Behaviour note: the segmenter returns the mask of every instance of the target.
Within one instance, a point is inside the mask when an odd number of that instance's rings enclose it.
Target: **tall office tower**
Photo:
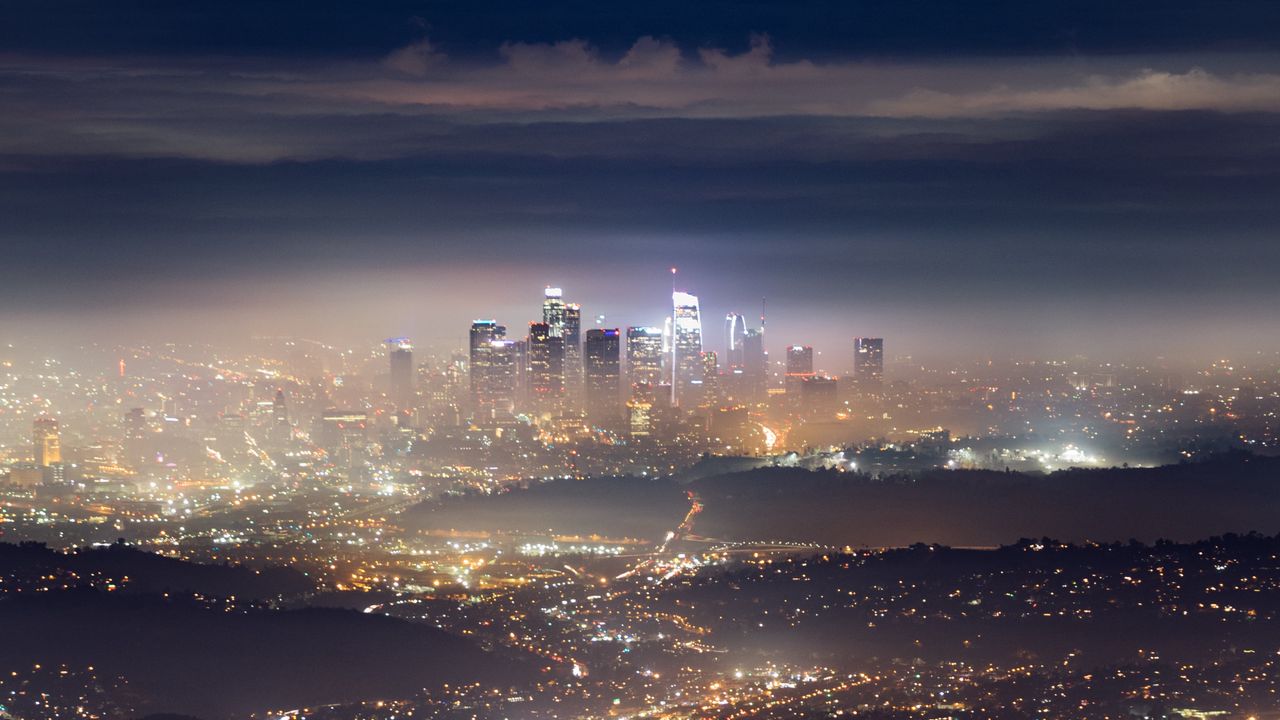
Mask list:
[[[626,353],[628,381],[630,385],[643,384],[655,387],[662,382],[663,376],[662,368],[663,362],[663,342],[662,329],[655,327],[628,327],[627,332],[627,346]]]
[[[726,343],[726,351],[724,357],[725,366],[729,371],[743,367],[745,359],[744,345],[747,332],[745,319],[741,314],[731,312],[726,317],[725,333]]]
[[[698,297],[689,293],[678,291],[672,293],[673,305],[672,364],[672,405],[681,406],[687,404],[692,407],[698,403],[702,374],[702,335]]]
[[[39,417],[34,420],[33,425],[34,454],[35,464],[40,467],[47,467],[62,463],[60,444],[60,427],[57,419],[49,417]]]
[[[565,325],[566,306],[562,298],[562,289],[558,287],[547,287],[544,292],[542,322],[547,325],[550,336],[555,337],[563,337]]]
[[[489,400],[488,405],[491,409],[491,418],[502,418],[510,415],[515,410],[515,400],[519,394],[520,368],[523,362],[522,350],[525,346],[523,342],[502,339],[492,341],[490,347],[490,365],[487,381],[486,393]]]
[[[564,306],[563,336],[565,360],[565,379],[566,393],[575,407],[582,407],[583,360],[583,353],[581,329],[581,306],[575,303],[569,303]]]
[[[763,400],[767,392],[768,380],[768,357],[764,345],[764,336],[763,329],[758,330],[754,329],[747,331],[742,342],[743,352],[743,371],[747,381],[748,389],[748,397],[755,401]]]
[[[386,340],[389,352],[389,398],[397,410],[411,410],[416,404],[414,400],[414,370],[412,346],[408,338],[402,337]]]
[[[883,378],[883,338],[863,338],[854,338],[855,349],[854,366],[854,379],[859,388],[866,391],[874,391],[880,388]]]
[[[564,392],[564,353],[563,336],[552,336],[549,323],[542,323],[530,323],[527,350],[528,398],[531,406],[537,412],[549,412],[555,414],[562,408]]]
[[[673,347],[674,331],[672,317],[668,315],[664,320],[664,324],[662,329],[663,377],[669,386],[674,370],[672,362],[673,358]]]
[[[567,357],[570,351],[565,337],[570,307],[563,301],[563,290],[558,287],[547,287],[544,292],[544,299],[542,311],[542,323],[547,326],[547,333],[549,337],[558,339],[562,358],[559,368],[559,397],[563,397],[566,387],[573,383],[566,383]],[[580,334],[581,318],[580,307],[576,312],[576,325]],[[579,348],[576,369],[580,376],[581,370]],[[576,333],[574,340],[580,343],[580,335]]]
[[[620,332],[617,328],[601,329],[597,328],[587,330],[584,352],[585,378],[585,404],[588,420],[599,427],[612,428],[619,424],[621,416],[620,359]]]
[[[495,343],[505,341],[506,328],[493,320],[475,320],[471,326],[469,347],[470,351],[469,360],[470,384],[472,404],[478,416],[492,418],[497,410],[497,405],[503,400],[501,392],[501,382],[494,373],[494,353]]]
[[[701,354],[700,362],[701,368],[701,386],[702,396],[700,402],[705,405],[716,404],[721,398],[721,394],[719,366],[717,353],[710,351],[706,351]]]
[[[793,404],[798,402],[800,387],[803,381],[814,376],[813,351],[811,346],[804,346],[792,345],[787,348],[785,383],[786,394]]]

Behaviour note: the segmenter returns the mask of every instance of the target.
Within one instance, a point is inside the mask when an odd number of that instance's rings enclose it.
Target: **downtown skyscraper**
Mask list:
[[[763,328],[748,330],[743,339],[743,361],[742,370],[747,388],[746,395],[754,401],[762,401],[766,395],[768,386],[768,356],[764,343],[764,333]]]
[[[673,291],[672,338],[671,342],[672,352],[672,405],[693,407],[699,402],[703,374],[702,347],[702,332],[698,296],[682,291]]]
[[[814,377],[813,347],[809,346],[792,345],[787,347],[785,381],[785,389],[790,402],[794,403],[798,401],[801,384],[807,379]]]
[[[551,325],[545,322],[539,323],[530,323],[527,348],[528,358],[528,400],[533,410],[538,413],[558,415],[563,408],[564,394],[564,350],[563,335],[554,335]]]
[[[553,344],[559,346],[555,352],[559,356],[549,371],[558,374],[553,383],[549,379],[540,386],[544,389],[535,393],[534,384],[530,385],[530,399],[540,406],[545,406],[549,384],[557,384],[559,389],[554,392],[554,399],[561,405],[566,395],[576,407],[581,399],[582,367],[581,324],[581,305],[564,303],[562,288],[547,286],[544,291],[542,311],[542,324],[546,324],[546,337],[550,339],[542,344],[548,348]],[[536,355],[540,357],[546,354],[542,347],[536,350],[532,348],[534,341],[531,325],[530,344],[530,363]]]
[[[400,412],[413,410],[414,405],[414,390],[413,377],[414,369],[412,345],[407,337],[387,339],[389,363],[389,389],[388,396],[395,409]]]
[[[731,312],[726,315],[725,328],[725,353],[723,359],[726,368],[730,370],[742,368],[745,360],[745,350],[744,346],[747,333],[745,317],[739,313]]]
[[[581,406],[583,387],[583,352],[581,328],[581,306],[576,303],[565,303],[564,308],[564,316],[562,333],[564,349],[564,379],[566,394],[572,406],[576,408]]]
[[[884,367],[883,354],[883,338],[877,338],[859,337],[854,339],[855,352],[854,359],[854,379],[859,389],[866,391],[877,391],[882,384]]]
[[[515,398],[518,369],[515,343],[506,340],[506,328],[493,320],[475,320],[471,326],[469,365],[472,402],[477,418],[493,419],[512,412]]]
[[[594,425],[606,428],[618,426],[622,413],[620,377],[620,331],[616,328],[595,328],[587,331],[584,354],[585,374],[585,405],[588,420]]]
[[[642,384],[654,388],[663,382],[663,329],[658,327],[629,327],[627,331],[626,346],[627,375],[629,384],[634,386]]]

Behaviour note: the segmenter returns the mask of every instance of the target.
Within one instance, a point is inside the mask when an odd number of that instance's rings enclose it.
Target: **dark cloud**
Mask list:
[[[491,267],[542,277],[560,267],[575,275],[591,269],[678,263],[699,269],[708,285],[772,286],[795,301],[829,307],[875,294],[952,306],[1017,297],[1019,303],[1053,304],[1079,296],[1122,303],[1136,297],[1174,297],[1219,305],[1223,299],[1269,297],[1280,253],[1268,239],[1280,226],[1280,210],[1268,201],[1280,191],[1276,116],[1205,113],[1080,113],[1031,119],[928,123],[890,133],[879,121],[784,118],[749,120],[669,120],[499,125],[440,124],[433,132],[448,140],[398,159],[286,161],[246,164],[193,160],[9,158],[0,179],[0,213],[13,219],[6,232],[10,257],[24,270],[6,283],[7,304],[77,302],[64,283],[146,299],[154,278],[203,282],[252,275],[290,283],[342,269],[357,273],[444,265],[479,274]]]
[[[706,299],[709,314],[752,308],[767,294],[778,306],[779,342],[874,330],[894,337],[898,347],[986,350],[1155,347],[1191,330],[1221,346],[1255,347],[1277,297],[1272,275],[1280,268],[1280,68],[1273,3],[764,3],[528,4],[90,3],[8,3],[0,32],[0,139],[0,293],[10,326],[35,316],[66,327],[115,327],[146,317],[148,330],[224,326],[233,333],[290,326],[360,338],[380,312],[391,326],[374,332],[452,343],[472,314],[497,315],[517,325],[543,283],[562,284],[615,322],[652,324],[660,318],[665,268],[673,263]]]
[[[399,0],[388,2],[353,2],[349,0],[230,0],[223,2],[167,2],[152,0],[10,0],[3,4],[4,22],[0,22],[0,45],[13,51],[64,54],[248,54],[282,56],[375,57],[407,45],[426,33],[448,54],[490,55],[507,42],[543,43],[585,37],[608,52],[621,53],[639,36],[670,37],[683,46],[744,49],[751,33],[770,33],[786,57],[818,58],[859,56],[1022,55],[1229,50],[1274,50],[1280,47],[1280,7],[1268,0],[1129,0],[1068,0],[969,2],[962,0],[817,0],[801,3],[728,0],[620,2],[577,0],[538,4],[516,0]]]

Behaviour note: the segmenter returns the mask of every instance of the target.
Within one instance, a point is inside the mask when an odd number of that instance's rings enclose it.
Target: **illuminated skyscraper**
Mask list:
[[[562,409],[564,393],[564,351],[563,336],[552,336],[550,324],[545,323],[530,323],[527,350],[528,358],[527,362],[528,394],[529,401],[535,411],[556,414]]]
[[[616,426],[621,418],[620,357],[620,332],[617,328],[601,329],[587,330],[584,353],[585,375],[585,403],[588,420],[598,426],[608,428]]]
[[[655,387],[662,382],[663,346],[662,328],[654,327],[628,327],[627,332],[627,371],[629,385],[643,384]]]
[[[706,351],[701,354],[701,394],[700,403],[704,405],[719,403],[721,392],[719,366],[717,354],[712,351]]]
[[[35,464],[40,467],[47,467],[62,463],[60,444],[60,427],[57,419],[49,417],[39,417],[34,420],[33,425],[34,454]]]
[[[798,402],[800,387],[803,381],[814,376],[813,351],[811,346],[792,345],[787,348],[785,383],[786,392],[793,403]]]
[[[698,297],[686,292],[676,291],[672,293],[673,305],[672,364],[672,400],[674,405],[697,405],[702,376],[702,335]]]
[[[581,306],[575,303],[569,303],[564,306],[563,336],[565,361],[564,366],[566,395],[570,398],[575,407],[581,407],[583,375],[583,354],[581,328]]]
[[[397,411],[412,410],[415,404],[413,379],[414,371],[412,345],[406,337],[387,339],[389,359],[389,398]]]
[[[513,400],[515,379],[514,352],[508,347],[505,338],[506,328],[493,320],[475,320],[470,329],[470,361],[469,365],[472,402],[478,417],[491,418],[503,410],[509,411]]]
[[[758,330],[753,329],[747,331],[743,340],[743,371],[748,388],[747,396],[756,401],[762,400],[767,392],[768,382],[768,356],[765,350],[763,329]]]
[[[558,287],[547,287],[544,292],[542,323],[547,326],[547,337],[556,339],[554,343],[558,346],[559,361],[555,366],[557,390],[554,397],[559,405],[568,391],[577,391],[582,371],[580,338],[581,316],[580,306],[566,304],[563,300],[563,290]],[[532,392],[534,379],[530,377],[530,398],[540,403],[549,397]],[[531,324],[529,361],[534,361],[533,333]]]
[[[860,389],[871,391],[879,389],[883,379],[883,338],[855,338],[854,379]]]
[[[548,326],[548,332],[551,337],[563,337],[565,326],[566,306],[562,298],[562,289],[558,287],[547,287],[544,292],[543,310],[542,314],[543,318],[542,322]]]
[[[487,390],[494,418],[499,419],[513,412],[515,400],[518,394],[522,342],[502,339],[492,341],[490,345],[490,365]]]
[[[726,351],[723,359],[726,368],[731,371],[737,368],[742,368],[745,360],[744,349],[745,340],[747,332],[745,319],[741,314],[731,312],[726,317],[725,331],[726,345]]]

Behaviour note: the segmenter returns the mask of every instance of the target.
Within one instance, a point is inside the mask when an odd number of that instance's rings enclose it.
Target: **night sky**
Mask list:
[[[851,335],[884,335],[889,355],[1211,356],[1280,348],[1280,3],[1248,0],[1025,2],[559,2],[215,2],[0,0],[0,330],[11,337],[225,338],[270,333],[359,342],[408,333],[422,344],[461,345],[470,318],[495,316],[513,328],[536,317],[542,287],[552,283],[610,325],[659,324],[675,264],[682,286],[703,296],[709,346],[718,350],[725,311],[758,315],[762,295],[769,298],[771,351],[793,341],[814,344],[841,371]]]

